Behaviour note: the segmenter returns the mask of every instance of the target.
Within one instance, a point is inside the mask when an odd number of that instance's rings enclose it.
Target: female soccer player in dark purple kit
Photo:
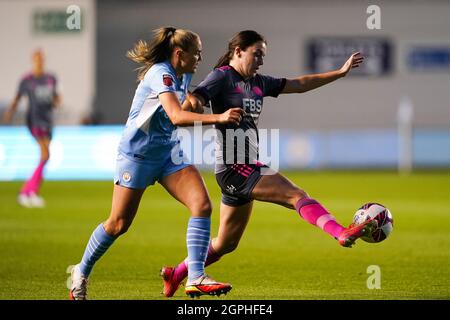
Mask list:
[[[297,211],[302,218],[329,234],[345,247],[351,247],[356,239],[370,232],[375,226],[373,220],[359,226],[342,227],[335,219],[319,202],[309,197],[307,193],[279,173],[258,162],[258,133],[257,129],[258,119],[263,107],[263,97],[268,96],[276,97],[280,94],[301,93],[317,88],[343,77],[353,68],[357,67],[364,61],[360,53],[353,53],[340,69],[325,73],[302,76],[291,79],[270,77],[257,73],[263,62],[267,45],[266,40],[255,31],[248,30],[239,32],[230,40],[227,51],[219,60],[215,68],[195,90],[190,97],[193,111],[202,112],[205,105],[209,102],[213,113],[220,113],[232,107],[240,107],[244,109],[244,116],[239,125],[215,125],[217,136],[215,173],[217,181],[222,191],[222,201],[220,209],[220,224],[218,234],[210,243],[205,266],[217,261],[223,255],[235,250],[242,236],[250,217],[254,200],[276,203]],[[182,261],[177,267],[164,267],[161,272],[164,282],[164,294],[168,297],[172,296],[187,273],[186,261]],[[240,134],[245,133],[245,148],[234,145],[231,139]]]
[[[40,186],[43,179],[43,169],[50,157],[49,149],[52,133],[53,121],[52,116],[54,107],[57,107],[60,103],[60,97],[57,91],[57,82],[55,76],[44,71],[44,53],[40,50],[35,50],[32,55],[32,62],[33,64],[31,73],[24,76],[20,83],[17,94],[10,106],[4,114],[3,119],[5,123],[10,123],[19,103],[22,96],[27,96],[29,105],[26,115],[26,124],[31,134],[37,142],[40,148],[40,159],[38,165],[31,176],[24,184],[18,196],[18,203],[25,207],[44,207],[44,201],[39,195]]]

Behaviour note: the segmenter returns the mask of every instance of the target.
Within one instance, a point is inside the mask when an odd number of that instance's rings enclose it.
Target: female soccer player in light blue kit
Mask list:
[[[260,163],[258,157],[259,151],[257,122],[263,107],[263,99],[267,96],[276,97],[280,94],[301,93],[317,88],[343,77],[353,68],[359,67],[364,58],[358,53],[353,54],[340,69],[320,74],[307,75],[292,79],[278,78],[259,74],[258,69],[262,67],[267,45],[265,39],[254,30],[246,30],[235,35],[228,44],[228,50],[219,60],[214,70],[202,81],[189,98],[194,109],[200,108],[210,101],[213,113],[220,113],[232,107],[240,106],[245,112],[243,119],[238,126],[216,124],[218,146],[216,150],[216,179],[222,191],[222,201],[220,209],[220,224],[218,234],[211,242],[205,266],[217,261],[221,256],[235,250],[249,221],[253,205],[253,200],[275,203],[296,211],[304,220],[318,227],[337,240],[343,247],[351,247],[358,238],[371,232],[375,221],[369,221],[359,226],[344,227],[317,201],[309,197],[307,193],[279,173]],[[187,259],[174,268],[170,267],[163,267],[164,294],[169,297],[173,295],[187,273]],[[232,141],[239,131],[246,135],[245,148],[238,148]]]
[[[135,93],[128,120],[119,146],[111,212],[109,218],[98,226],[92,234],[80,263],[73,267],[71,275],[70,298],[84,300],[87,295],[87,281],[95,262],[104,254],[118,236],[126,232],[130,226],[137,211],[140,200],[147,186],[153,185],[157,181],[175,198],[189,208],[191,215],[187,230],[188,265],[189,273],[185,292],[190,296],[203,294],[216,295],[225,293],[231,289],[231,285],[215,281],[204,273],[204,267],[210,236],[210,227],[211,203],[204,183],[197,169],[185,161],[176,165],[172,160],[173,155],[179,158],[182,154],[178,140],[172,137],[177,126],[193,125],[197,121],[206,124],[238,124],[241,119],[241,109],[233,108],[221,114],[209,115],[198,114],[182,110],[190,107],[186,97],[191,78],[201,59],[201,42],[198,35],[188,30],[165,27],[156,30],[151,44],[141,41],[126,55],[132,60],[143,65],[140,69],[139,76],[140,82]]]

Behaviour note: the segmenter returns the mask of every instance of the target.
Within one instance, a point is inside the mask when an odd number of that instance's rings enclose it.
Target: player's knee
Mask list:
[[[204,217],[210,217],[212,213],[212,204],[210,200],[209,199],[205,199],[202,201],[196,202],[195,204],[191,206],[191,211],[193,215],[193,216]]]
[[[43,152],[41,155],[41,161],[43,162],[47,162],[49,160],[50,156],[49,152]]]
[[[127,232],[131,224],[130,222],[129,222],[125,219],[116,219],[114,220],[109,220],[105,222],[104,227],[106,232],[110,235],[114,237],[117,237]]]

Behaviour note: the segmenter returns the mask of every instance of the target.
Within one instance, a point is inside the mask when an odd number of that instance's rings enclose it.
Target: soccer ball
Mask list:
[[[369,235],[361,237],[361,239],[367,242],[373,243],[377,243],[383,241],[389,236],[393,229],[393,219],[392,215],[388,209],[382,205],[377,203],[366,203],[360,208],[356,211],[353,220],[354,225],[359,225],[368,220],[373,218],[378,224],[377,228]]]

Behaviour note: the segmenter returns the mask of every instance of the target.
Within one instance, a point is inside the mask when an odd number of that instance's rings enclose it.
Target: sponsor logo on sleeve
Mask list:
[[[164,74],[163,77],[163,84],[166,86],[172,86],[173,82],[173,80],[172,76],[168,74]]]

